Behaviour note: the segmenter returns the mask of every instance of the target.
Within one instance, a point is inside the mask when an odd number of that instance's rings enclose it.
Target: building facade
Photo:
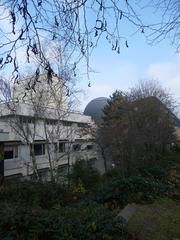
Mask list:
[[[48,83],[45,86],[39,83],[35,91],[31,88],[27,90],[27,84],[21,84],[14,89],[12,101],[1,104],[0,108],[1,112],[0,117],[0,141],[4,143],[4,177],[32,177],[35,173],[44,178],[48,178],[50,171],[53,171],[54,176],[58,177],[62,175],[66,172],[69,165],[80,159],[89,160],[96,166],[97,159],[96,152],[96,147],[89,131],[84,130],[91,127],[94,123],[90,117],[79,113],[71,112],[67,109],[65,95],[62,85],[55,81],[56,87]]]

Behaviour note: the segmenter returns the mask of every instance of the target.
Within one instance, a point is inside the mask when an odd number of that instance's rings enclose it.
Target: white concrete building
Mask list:
[[[67,170],[68,162],[70,165],[77,160],[81,159],[90,160],[94,164],[96,164],[96,147],[91,136],[88,131],[83,131],[93,125],[93,122],[90,117],[82,114],[68,111],[66,105],[64,90],[56,81],[56,86],[60,87],[58,91],[55,91],[55,87],[53,85],[43,82],[43,85],[40,81],[35,87],[35,91],[24,86],[28,83],[14,87],[12,102],[1,104],[0,109],[0,141],[4,143],[4,173],[5,177],[14,177],[27,176],[31,177],[35,171],[41,176],[49,175],[49,169],[53,169],[57,176],[63,174],[63,172]]]

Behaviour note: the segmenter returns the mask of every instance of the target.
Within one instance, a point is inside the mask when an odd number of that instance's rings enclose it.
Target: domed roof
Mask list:
[[[84,111],[84,114],[92,117],[93,120],[97,123],[101,123],[103,115],[104,114],[103,111],[104,108],[107,103],[107,98],[105,97],[98,97],[100,98],[96,98],[90,101],[87,105]]]

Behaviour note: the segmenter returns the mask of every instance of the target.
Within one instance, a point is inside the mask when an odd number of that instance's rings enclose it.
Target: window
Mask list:
[[[9,159],[18,158],[18,146],[16,145],[8,145],[6,146],[5,144],[4,151],[4,159]]]
[[[45,155],[45,144],[43,143],[35,143],[34,146],[34,152],[35,156],[44,155]],[[32,148],[32,145],[31,146]]]
[[[71,126],[72,124],[72,122],[67,121],[63,121],[63,126]]]
[[[73,150],[76,151],[80,151],[81,149],[81,145],[79,144],[74,144],[73,146]]]
[[[57,124],[57,120],[49,119],[47,121],[46,119],[46,124],[49,125],[56,125]]]
[[[52,124],[50,122],[50,120],[46,120],[46,124],[48,125]]]
[[[35,119],[30,117],[28,117],[27,120],[28,123],[33,124],[35,123]]]
[[[66,143],[64,142],[59,142],[59,153],[61,153],[65,152],[66,148]]]
[[[26,118],[22,116],[19,117],[20,123],[26,123]]]
[[[88,124],[86,123],[77,123],[78,127],[83,127],[81,128],[85,127],[83,128],[88,127]]]
[[[88,151],[93,150],[93,145],[92,144],[90,145],[91,144],[87,145],[87,149]]]
[[[54,152],[56,153],[58,148],[57,143],[53,143],[54,145]]]
[[[35,123],[35,119],[33,117],[21,116],[20,115],[20,119],[19,117],[21,123],[25,123],[28,124],[26,123],[33,124]]]

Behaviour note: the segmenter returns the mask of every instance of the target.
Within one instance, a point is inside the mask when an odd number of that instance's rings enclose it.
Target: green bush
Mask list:
[[[145,177],[151,178],[156,181],[165,182],[163,183],[167,182],[168,172],[167,170],[163,168],[158,166],[153,166],[155,167],[151,167],[143,169],[143,171],[141,171],[141,174]]]
[[[61,205],[65,205],[72,201],[72,197],[70,192],[64,187],[58,184],[47,183],[31,182],[30,182],[26,181],[28,182],[24,182],[10,183],[6,185],[5,184],[4,191],[0,192],[0,202],[14,203],[17,205],[30,206],[39,207],[45,209],[49,209],[55,205],[57,204]]]
[[[80,180],[82,184],[86,190],[92,189],[98,182],[100,178],[100,176],[98,172],[92,165],[89,161],[81,160],[77,161],[72,165],[72,170],[70,175],[71,183],[71,184],[76,186],[77,184],[78,186],[79,182]]]
[[[111,179],[117,177],[119,178],[123,176],[124,175],[121,169],[122,168],[116,167],[109,169],[102,177],[103,180],[106,180]]]
[[[122,178],[117,178],[115,177],[111,179],[109,179],[101,184],[98,189],[97,189],[95,198],[98,203],[110,203],[116,201],[120,206],[124,206],[130,202],[144,202],[151,201],[157,197],[166,194],[167,188],[166,186],[153,180],[152,179],[139,176],[132,176],[134,177]]]
[[[63,240],[75,240],[80,239],[85,240],[108,239],[106,240],[115,239],[126,239],[126,233],[123,231],[121,219],[115,217],[115,215],[110,211],[102,206],[92,202],[88,203],[80,204],[74,206],[61,208],[56,209],[47,211],[47,210],[36,211],[29,208],[21,207],[16,208],[14,205],[6,205],[0,206],[0,240],[12,240],[16,239],[21,240],[27,239],[28,240],[49,240],[54,239]]]
[[[164,153],[161,157],[160,162],[160,166],[165,169],[167,169],[172,168],[170,167],[177,165],[175,164],[180,164],[180,151],[177,151],[173,150],[175,151],[171,151]]]

